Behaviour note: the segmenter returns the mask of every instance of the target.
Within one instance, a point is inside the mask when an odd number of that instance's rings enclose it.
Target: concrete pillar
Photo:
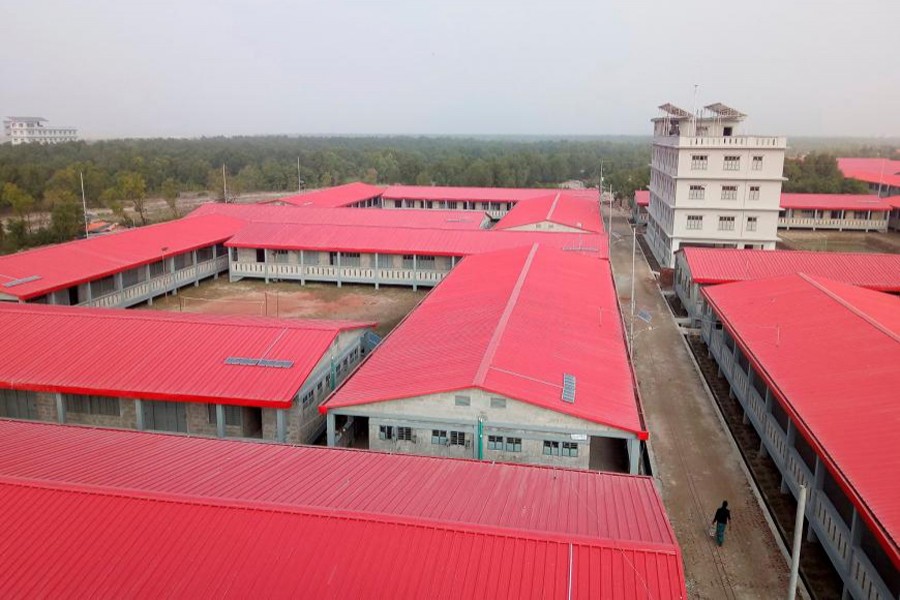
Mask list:
[[[64,398],[62,394],[56,392],[55,397],[57,413],[57,422],[63,425],[66,421],[66,406]]]
[[[197,251],[195,249],[192,253],[192,260],[194,271],[194,287],[198,287],[200,278],[199,276],[199,272],[197,255]]]
[[[284,409],[276,409],[276,441],[283,443],[286,441],[286,417]]]
[[[152,307],[153,301],[153,294],[154,296],[153,285],[151,279],[151,270],[149,264],[144,267],[145,271],[145,280],[147,284],[149,290],[148,305]]]
[[[796,428],[793,423],[789,418],[788,423],[788,427],[786,439],[786,443],[788,450],[788,456],[785,457],[786,461],[789,460],[790,455],[790,451],[794,446],[794,442],[796,435]],[[785,476],[782,474],[780,489],[782,494],[788,493],[790,490]]]
[[[265,283],[269,284],[269,250],[264,248],[264,275]]]
[[[124,289],[123,280],[123,276],[122,272],[114,273],[114,286],[116,291],[121,291]]]
[[[417,281],[416,276],[417,278],[417,255],[413,254],[413,291],[417,291]]]
[[[373,268],[375,290],[379,290],[379,253],[376,252],[374,255],[374,270]]]
[[[136,417],[136,426],[139,431],[143,431],[145,428],[142,400],[136,398],[134,401]]]
[[[807,503],[807,513],[810,515],[815,514],[816,506],[824,484],[825,466],[817,455],[813,478],[810,486],[808,502]],[[807,533],[807,540],[811,542],[817,541],[817,537],[811,526]]]
[[[337,279],[337,286],[339,289],[342,285],[341,280],[341,252],[337,252],[337,269],[336,273]]]
[[[641,445],[641,440],[634,438],[627,440],[627,446],[629,458],[629,473],[633,475],[639,474],[640,467]]]
[[[170,266],[169,270],[170,274],[171,281],[171,285],[173,296],[176,296],[178,288],[175,276],[176,269],[175,268],[175,262],[174,256],[167,259],[166,260]]]
[[[335,415],[333,411],[328,411],[327,416],[327,444],[330,448],[335,446],[336,431],[335,428]]]
[[[225,410],[224,405],[220,404],[215,404],[216,422],[216,428],[217,436],[221,438],[225,437],[226,433],[225,424]]]
[[[91,288],[90,281],[89,281],[84,284],[85,286],[86,298],[85,302],[90,303],[92,300],[92,292]]]
[[[456,258],[455,256],[451,256],[451,269],[453,269],[456,265]]]

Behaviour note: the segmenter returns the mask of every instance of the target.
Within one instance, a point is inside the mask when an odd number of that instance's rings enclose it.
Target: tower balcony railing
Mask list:
[[[787,138],[779,136],[703,136],[674,135],[670,136],[654,136],[654,144],[682,148],[698,147],[707,148],[730,148],[785,149],[787,145]]]

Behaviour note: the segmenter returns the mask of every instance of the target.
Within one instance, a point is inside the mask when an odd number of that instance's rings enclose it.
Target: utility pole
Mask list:
[[[635,278],[636,256],[636,226],[632,228],[633,233],[632,254],[631,290],[631,304],[630,308],[631,316],[629,326],[629,334],[630,342],[629,346],[633,355],[634,350],[633,346],[634,342],[634,330],[635,308]]]
[[[794,528],[792,557],[788,595],[788,600],[795,600],[798,581],[800,553],[802,538],[802,532],[805,514],[805,508],[807,496],[807,485],[800,486],[797,510]]]
[[[226,172],[226,168],[224,162],[222,166],[223,182],[223,194],[224,202],[227,203],[228,201],[227,187]]]
[[[297,160],[298,182],[298,193],[303,191],[302,190],[302,186],[303,182],[301,174],[301,170],[300,157],[298,156]]]
[[[83,211],[85,231],[85,238],[87,239],[89,234],[88,229],[88,217],[86,207],[86,199],[84,186],[83,173],[82,171],[79,172],[80,176],[81,190],[83,205]]]

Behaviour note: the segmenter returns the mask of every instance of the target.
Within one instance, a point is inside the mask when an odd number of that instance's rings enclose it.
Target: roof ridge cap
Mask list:
[[[900,335],[892,331],[870,315],[852,304],[836,293],[821,284],[810,276],[803,273],[798,273],[799,277],[863,320],[898,343],[900,343]],[[862,290],[867,288],[858,288]]]

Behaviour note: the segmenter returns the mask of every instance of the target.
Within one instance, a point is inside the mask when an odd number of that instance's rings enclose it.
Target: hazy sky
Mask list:
[[[263,133],[536,134],[648,134],[658,105],[669,100],[690,110],[694,83],[700,85],[698,105],[721,101],[750,114],[750,132],[804,135],[900,135],[900,55],[897,44],[900,0],[653,0],[604,1],[528,0],[237,1],[233,0],[80,1],[0,0],[0,114],[43,116],[58,124],[77,126],[85,137],[234,135]]]

